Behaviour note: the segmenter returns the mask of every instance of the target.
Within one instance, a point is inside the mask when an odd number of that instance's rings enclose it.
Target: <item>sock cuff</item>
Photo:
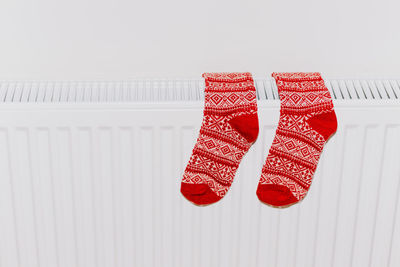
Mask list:
[[[276,81],[277,87],[280,94],[284,92],[296,92],[300,93],[307,92],[320,92],[322,93],[329,92],[319,72],[314,72],[312,73],[273,73],[272,76]]]
[[[282,73],[275,73],[275,72],[271,74],[273,78],[278,81],[298,82],[305,81],[315,81],[322,80],[321,74],[318,72],[302,72]]]
[[[239,73],[241,72],[234,72],[230,73],[226,72],[223,72],[219,73],[203,73],[202,77],[207,81],[216,82],[235,83],[247,81],[253,81],[253,79],[251,73],[247,72]]]
[[[202,75],[205,79],[205,92],[219,92],[223,93],[234,92],[250,92],[255,95],[255,88],[253,79],[251,73],[247,72],[243,73],[234,72],[236,73],[205,73]]]
[[[298,73],[273,73],[271,76],[275,78],[281,102],[281,112],[300,115],[314,112],[318,112],[332,109],[333,107],[332,99],[330,93],[319,72],[305,73],[296,72]]]

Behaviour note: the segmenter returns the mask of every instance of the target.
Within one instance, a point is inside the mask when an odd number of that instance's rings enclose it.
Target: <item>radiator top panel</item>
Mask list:
[[[36,81],[32,82],[10,81],[0,81],[0,102],[5,103],[83,103],[128,102],[149,102],[202,101],[204,98],[204,79],[140,79],[142,80],[120,81]],[[384,80],[366,80],[325,79],[326,85],[330,91],[334,100],[400,100],[400,79]],[[278,100],[279,98],[276,85],[274,79],[255,79],[255,84],[257,91],[257,98],[261,101]]]

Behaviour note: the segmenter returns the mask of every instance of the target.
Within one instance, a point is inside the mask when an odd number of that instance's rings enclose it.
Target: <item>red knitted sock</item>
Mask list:
[[[262,202],[275,206],[287,206],[298,202],[303,199],[308,191],[324,145],[328,139],[337,130],[337,122],[330,94],[319,73],[272,73],[277,83],[281,104],[280,118],[274,140],[262,172],[257,191],[257,196]]]
[[[188,164],[183,175],[181,186],[181,193],[190,201],[198,205],[204,205],[213,203],[218,201],[226,194],[230,187],[241,159],[257,138],[259,129],[257,112],[256,93],[252,77],[250,73],[206,73],[202,75],[205,79],[205,104],[203,121],[198,139]]]

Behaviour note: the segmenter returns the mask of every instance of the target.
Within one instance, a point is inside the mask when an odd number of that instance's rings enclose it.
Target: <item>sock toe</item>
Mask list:
[[[291,192],[286,186],[273,184],[259,184],[258,188],[257,189],[257,195],[260,201],[261,201],[269,205],[280,207],[287,206],[295,203],[299,201]]]
[[[213,192],[207,184],[194,184],[182,183],[181,186],[181,192],[184,197],[190,201],[197,205],[208,205],[216,202],[220,200],[221,198]]]

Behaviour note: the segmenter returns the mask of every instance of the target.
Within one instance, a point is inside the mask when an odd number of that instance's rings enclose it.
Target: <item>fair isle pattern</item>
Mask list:
[[[222,92],[214,94],[208,94],[205,96],[205,100],[208,104],[207,108],[229,108],[236,103],[239,103],[243,105],[248,105],[252,103],[254,99],[254,93],[250,91],[244,92],[240,91],[236,91],[234,92]]]
[[[328,136],[324,137],[319,128],[311,125],[309,121],[322,114],[333,112],[333,105],[330,94],[324,83],[319,73],[275,73],[271,76],[275,78],[278,88],[281,104],[281,113],[275,137],[265,164],[263,168],[259,185],[259,189],[264,185],[281,185],[287,187],[295,198],[299,201],[305,197],[310,186],[324,145]]]
[[[252,77],[250,73],[203,73],[206,85],[205,92],[205,104],[203,120],[199,135],[188,164],[183,175],[182,185],[187,184],[206,184],[217,196],[221,198],[225,195],[233,181],[237,168],[242,158],[249,149],[253,142],[249,142],[240,132],[231,125],[230,121],[235,118],[245,115],[253,114],[257,115],[256,93]]]

